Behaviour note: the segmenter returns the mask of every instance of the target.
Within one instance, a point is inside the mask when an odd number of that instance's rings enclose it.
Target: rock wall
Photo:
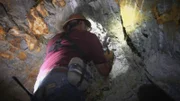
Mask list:
[[[115,57],[113,68],[109,77],[109,81],[103,82],[101,77],[94,71],[95,82],[92,85],[88,90],[87,101],[138,101],[139,99],[138,93],[141,86],[145,84],[154,84],[165,91],[170,96],[177,101],[179,101],[180,89],[180,68],[179,70],[180,64],[180,40],[179,42],[180,34],[180,0],[109,0],[33,0],[0,0],[0,58],[0,81],[1,101],[28,101],[30,100],[25,92],[13,81],[12,76],[16,76],[32,93],[33,87],[39,68],[43,61],[43,57],[45,56],[45,49],[47,41],[56,34],[62,31],[62,25],[67,17],[74,12],[84,14],[92,24],[92,28],[91,32],[95,33],[101,41],[104,48],[108,47],[109,49],[114,51]]]
[[[142,8],[146,10],[142,11],[144,17],[145,16],[146,17],[144,21],[141,21],[141,23],[136,23],[138,24],[135,30],[128,33],[129,38],[130,37],[131,41],[141,55],[143,57],[141,57],[145,66],[145,68],[150,75],[151,79],[153,79],[156,83],[157,84],[175,99],[178,101],[179,99],[179,77],[178,79],[180,63],[179,60],[179,48],[180,50],[179,43],[178,39],[179,41],[180,30],[180,26],[179,20],[180,22],[179,13],[180,8],[179,1],[177,0],[173,1],[169,0],[161,0],[156,2],[150,1],[144,1],[144,4]],[[152,4],[150,12],[148,9],[148,5]]]

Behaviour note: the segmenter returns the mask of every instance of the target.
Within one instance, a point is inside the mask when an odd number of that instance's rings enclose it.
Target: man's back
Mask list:
[[[91,27],[91,23],[82,15],[78,14],[72,14],[63,25],[63,30],[66,31],[57,35],[48,42],[45,60],[40,69],[34,88],[34,97],[37,98],[37,101],[42,101],[39,99],[43,99],[49,101],[57,101],[62,100],[71,101],[76,99],[79,101],[83,101],[85,100],[80,98],[84,98],[83,93],[77,93],[86,89],[79,89],[79,87],[86,88],[83,84],[87,84],[89,83],[84,80],[88,81],[88,77],[90,77],[85,69],[86,65],[83,61],[87,62],[92,60],[96,66],[97,69],[100,74],[106,78],[111,70],[112,66],[112,62],[107,59],[109,52],[108,53],[105,58],[103,49],[101,44],[97,36],[87,31],[92,28]],[[75,96],[72,96],[71,92],[75,92],[72,94]],[[110,54],[112,57],[113,58],[113,54]],[[76,59],[80,59],[77,62]],[[82,61],[82,64],[79,62]],[[63,92],[67,92],[68,93],[63,93]],[[73,94],[75,93],[76,95]],[[51,95],[54,94],[53,96]]]
[[[104,56],[102,47],[96,35],[89,32],[88,31],[72,30],[71,33],[69,33],[68,37],[70,38],[72,42],[68,42],[70,41],[66,39],[61,37],[63,35],[59,34],[58,34],[48,42],[46,53],[46,57],[40,69],[37,80],[42,80],[51,69],[57,66],[63,66],[67,67],[68,64],[70,60],[74,57],[79,57],[86,61],[90,61],[92,60],[95,64],[99,64],[107,62]],[[69,46],[67,47],[59,47],[58,50],[54,51],[55,50],[49,51],[55,43],[56,44],[60,44],[55,42],[57,42],[57,40],[61,40],[61,44],[64,46]],[[72,47],[71,43],[72,44],[75,44],[77,47]],[[83,58],[82,56],[82,51],[84,54]],[[78,46],[79,50],[77,49]],[[65,34],[67,34],[66,32]]]

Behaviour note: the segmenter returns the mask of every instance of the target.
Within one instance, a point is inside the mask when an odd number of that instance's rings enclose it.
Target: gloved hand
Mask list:
[[[108,49],[107,48],[104,52],[105,58],[106,58],[109,65],[112,66],[113,64],[114,59],[114,55],[113,51],[111,51]]]

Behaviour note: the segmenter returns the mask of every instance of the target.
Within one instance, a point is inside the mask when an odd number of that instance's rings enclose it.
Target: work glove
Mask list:
[[[104,52],[105,57],[109,65],[112,67],[114,59],[114,55],[113,51],[111,51],[107,48]]]

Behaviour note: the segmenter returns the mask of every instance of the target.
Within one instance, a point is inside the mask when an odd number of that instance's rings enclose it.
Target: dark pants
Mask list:
[[[67,81],[67,77],[66,72],[60,72],[60,69],[58,68],[56,68],[52,70],[46,77],[43,81],[41,85],[40,85],[38,89],[35,93],[33,99],[33,101],[85,101],[85,99],[83,93],[84,92],[79,91],[76,87],[72,85]]]

